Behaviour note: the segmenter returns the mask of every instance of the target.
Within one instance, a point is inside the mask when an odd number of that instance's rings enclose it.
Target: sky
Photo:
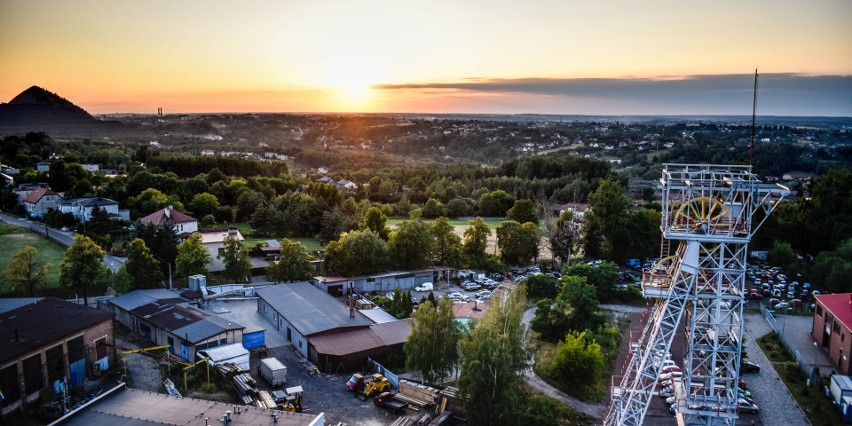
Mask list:
[[[92,113],[155,113],[159,106],[166,112],[366,112],[586,114],[593,115],[751,115],[755,67],[759,69],[758,115],[852,116],[852,0],[720,0],[699,2],[614,0],[591,1],[557,0],[389,0],[385,1],[275,0],[144,0],[2,0],[0,10],[0,101],[5,102],[32,85],[41,86],[70,100]]]

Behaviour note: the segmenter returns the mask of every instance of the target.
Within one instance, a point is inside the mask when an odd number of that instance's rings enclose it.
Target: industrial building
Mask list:
[[[179,397],[127,388],[122,384],[93,400],[84,406],[56,421],[53,425],[78,426],[103,426],[126,425],[136,426],[159,425],[220,425],[239,426],[244,425],[309,426],[323,426],[325,422],[325,413],[293,413],[248,406],[237,406],[227,403],[184,397]]]
[[[176,292],[164,289],[148,289],[135,291],[104,301],[105,308],[116,314],[116,320],[134,332],[146,338],[156,345],[169,345],[171,353],[185,360],[191,361],[195,360],[196,352],[201,350],[231,343],[243,343],[244,326],[224,319],[193,307]]]
[[[55,397],[54,384],[66,380],[70,387],[79,386],[86,378],[96,376],[111,367],[115,360],[115,354],[111,348],[114,344],[113,314],[54,298],[48,297],[39,299],[23,299],[28,302],[0,313],[0,334],[4,337],[0,349],[0,408],[0,416],[16,410],[24,404]],[[6,306],[15,306],[10,301]]]
[[[336,297],[344,296],[348,287],[351,283],[356,293],[391,292],[398,288],[403,291],[410,290],[426,282],[434,282],[436,288],[442,283],[448,285],[452,270],[450,267],[437,266],[413,271],[396,271],[366,276],[350,277],[334,277],[316,276],[310,282],[318,288]]]
[[[356,371],[362,369],[368,357],[379,359],[395,351],[400,351],[412,328],[409,320],[398,320],[382,315],[376,315],[371,309],[369,317],[353,307],[349,307],[331,295],[305,282],[269,286],[255,290],[258,296],[258,311],[265,318],[307,359],[325,373],[340,373]]]
[[[836,372],[845,375],[849,375],[849,358],[852,351],[852,293],[844,293],[840,294],[828,294],[815,296],[815,308],[813,320],[812,337],[818,346],[827,353],[829,358],[833,363]]]

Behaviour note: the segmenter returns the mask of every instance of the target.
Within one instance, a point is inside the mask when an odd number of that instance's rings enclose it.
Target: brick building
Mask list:
[[[844,293],[842,294],[829,294],[816,296],[815,308],[812,332],[812,338],[828,355],[838,373],[849,375],[849,357],[852,357],[852,293]]]
[[[66,378],[69,387],[79,386],[87,377],[91,377],[111,367],[115,360],[114,350],[113,314],[54,298],[48,297],[0,313],[0,335],[4,336],[0,349],[0,391],[3,396],[0,400],[0,416],[14,411],[26,403],[31,403],[40,399],[49,400],[56,396],[53,384]]]

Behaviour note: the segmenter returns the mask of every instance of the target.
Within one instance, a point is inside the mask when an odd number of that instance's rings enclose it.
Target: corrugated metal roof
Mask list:
[[[369,326],[372,322],[356,311],[354,318],[349,316],[349,309],[332,296],[306,282],[299,282],[274,285],[256,290],[257,295],[264,300],[298,330],[302,335],[307,336],[317,333],[338,328]]]
[[[131,311],[141,306],[160,300],[177,300],[182,301],[178,292],[173,291],[166,289],[144,289],[142,290],[136,290],[131,292],[108,300],[108,302],[117,306],[127,311]]]
[[[373,325],[371,328],[374,332],[382,341],[386,346],[390,346],[405,343],[412,330],[413,324],[413,320],[409,319],[405,319]]]
[[[6,312],[23,306],[37,302],[43,299],[39,297],[35,297],[31,298],[0,298],[0,313]]]
[[[375,323],[383,323],[395,321],[398,319],[384,310],[380,308],[375,308],[373,309],[364,309],[358,311]]]
[[[203,350],[202,352],[208,356],[214,363],[217,363],[229,360],[235,358],[249,355],[249,351],[243,347],[241,343],[233,343]]]
[[[340,356],[348,355],[383,347],[384,345],[383,341],[368,327],[363,329],[351,330],[337,333],[315,336],[309,339],[310,343],[318,353],[322,354]]]

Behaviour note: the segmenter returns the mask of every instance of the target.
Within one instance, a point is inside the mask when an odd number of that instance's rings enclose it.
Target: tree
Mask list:
[[[196,217],[202,217],[208,214],[215,214],[219,206],[219,201],[216,196],[206,192],[195,195],[189,205],[189,207],[195,216]]]
[[[772,248],[767,255],[767,260],[770,264],[779,266],[788,271],[790,265],[796,263],[798,259],[790,244],[782,241],[774,241]]]
[[[534,223],[530,222],[522,224],[512,220],[508,220],[500,224],[497,229],[497,241],[501,256],[503,262],[510,265],[520,265],[529,263],[538,256],[538,228]]]
[[[457,381],[459,390],[468,418],[468,423],[472,425],[491,425],[512,424],[517,409],[514,399],[520,379],[520,372],[527,367],[527,357],[523,342],[524,327],[521,321],[526,302],[526,294],[523,286],[518,286],[507,297],[499,293],[493,297],[488,310],[480,322],[470,333],[459,341],[461,371]]]
[[[546,299],[539,301],[535,316],[531,322],[531,328],[540,334],[544,340],[553,341],[559,341],[571,330],[583,331],[588,329],[595,330],[604,321],[600,313],[599,302],[595,293],[595,289],[585,278],[565,275],[562,279],[562,289],[554,300]]]
[[[531,297],[537,297],[554,298],[559,292],[560,288],[559,281],[554,276],[546,274],[533,274],[526,279],[526,285],[528,289],[528,292]]]
[[[160,262],[160,270],[164,276],[168,274],[169,269],[169,265],[174,265],[178,253],[177,246],[180,241],[172,224],[168,221],[161,226],[149,223],[145,225],[138,221],[134,226],[134,230],[133,237],[142,239],[150,250],[151,254]]]
[[[434,241],[434,250],[432,260],[435,264],[455,267],[460,267],[462,263],[461,248],[461,238],[454,232],[454,228],[446,217],[438,217],[432,224],[429,231]]]
[[[452,301],[446,298],[441,298],[437,308],[431,303],[424,303],[414,312],[412,330],[404,347],[406,355],[406,369],[410,371],[418,371],[426,383],[442,383],[445,378],[450,376],[458,360],[458,342],[461,336],[460,325],[455,321],[452,306]]]
[[[251,264],[248,250],[242,242],[235,238],[229,236],[225,238],[223,252],[216,257],[224,261],[225,268],[222,273],[224,277],[238,283],[248,282],[248,279],[251,272]]]
[[[371,207],[365,214],[362,222],[360,226],[361,229],[368,229],[380,236],[383,240],[387,241],[389,237],[389,230],[386,226],[387,217],[381,209],[377,207]]]
[[[486,217],[504,217],[506,213],[513,205],[515,201],[514,197],[513,197],[503,190],[497,190],[490,193],[483,194],[478,201],[479,214]]]
[[[60,267],[60,282],[64,285],[82,293],[84,299],[84,303],[88,306],[88,293],[91,288],[106,275],[107,270],[102,262],[103,260],[104,251],[99,247],[89,238],[83,235],[78,234],[74,236],[74,241],[69,247],[66,252],[64,260]]]
[[[107,235],[112,229],[112,222],[107,211],[96,204],[92,209],[90,218],[87,224],[86,231],[102,236]]]
[[[159,262],[155,259],[150,250],[142,239],[136,238],[131,243],[128,248],[128,252],[127,260],[124,265],[131,279],[133,289],[140,289],[155,288],[159,287],[162,282],[163,275],[159,266]]]
[[[313,266],[310,262],[310,258],[306,252],[304,246],[298,242],[285,239],[280,241],[279,259],[270,264],[267,273],[267,277],[274,282],[286,282],[301,281],[309,279],[313,276],[315,270]]]
[[[572,331],[566,335],[564,339],[557,344],[556,353],[545,368],[564,388],[573,390],[572,394],[582,397],[596,396],[597,384],[604,373],[605,365],[605,358],[600,345],[587,337],[586,332]]]
[[[630,201],[627,197],[623,186],[617,181],[613,179],[604,179],[599,185],[596,191],[589,195],[589,211],[585,216],[585,235],[594,239],[586,242],[587,256],[592,256],[588,253],[596,253],[600,250],[606,258],[622,263],[627,257],[626,249],[630,246],[622,243],[630,239],[628,233],[628,210],[630,206]],[[592,243],[601,245],[598,247],[592,247]]]
[[[487,240],[492,231],[481,217],[477,218],[468,222],[469,226],[464,232],[463,252],[466,259],[467,264],[475,267],[485,263],[486,257]]]
[[[37,257],[38,250],[32,246],[27,245],[20,251],[14,254],[10,263],[4,271],[4,277],[7,285],[9,285],[13,291],[24,293],[31,297],[35,296],[37,292],[43,288],[45,279],[52,264],[41,261]]]
[[[570,261],[570,258],[576,245],[578,228],[573,219],[573,211],[567,210],[561,213],[555,224],[550,240],[550,244],[553,256],[564,264]]]
[[[423,207],[422,210],[423,217],[428,218],[435,218],[447,215],[447,208],[439,201],[431,197]]]
[[[429,232],[429,226],[420,221],[411,220],[407,220],[400,223],[397,229],[390,233],[388,244],[389,251],[394,264],[398,269],[408,270],[422,268],[429,265],[432,252],[433,240]]]
[[[340,240],[330,242],[326,247],[324,264],[329,274],[336,274],[344,276],[366,275],[384,270],[388,263],[388,250],[387,243],[371,230],[359,230],[341,234]]]
[[[212,260],[210,253],[202,244],[202,238],[200,233],[195,232],[177,246],[177,256],[175,262],[175,275],[184,278],[199,274],[205,275],[208,273],[207,266]]]
[[[565,275],[585,278],[589,284],[596,288],[597,299],[605,303],[611,302],[615,294],[619,275],[619,271],[618,267],[615,263],[606,261],[601,263],[596,266],[591,266],[584,263],[580,263],[569,266],[565,271]]]
[[[519,223],[523,223],[532,222],[538,224],[539,218],[535,204],[532,200],[526,199],[520,199],[515,201],[514,205],[507,212],[508,219],[513,220]]]
[[[165,207],[171,206],[178,210],[183,210],[183,206],[177,197],[167,195],[157,189],[149,188],[143,191],[137,196],[131,198],[131,204],[135,206],[140,215],[147,215]]]

